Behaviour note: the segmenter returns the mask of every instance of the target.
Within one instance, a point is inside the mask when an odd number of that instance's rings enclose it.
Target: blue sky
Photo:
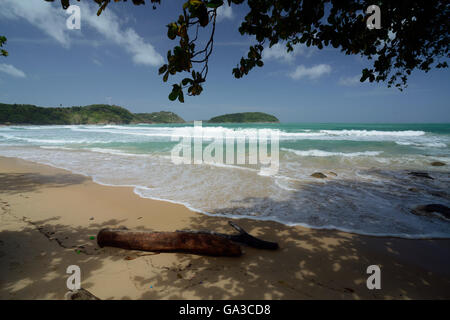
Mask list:
[[[187,97],[184,104],[169,101],[167,97],[175,79],[164,84],[157,72],[167,53],[176,43],[166,37],[166,25],[178,17],[183,1],[164,1],[153,11],[150,5],[136,7],[130,3],[112,3],[100,17],[95,16],[96,8],[89,0],[76,4],[81,6],[81,30],[69,30],[65,27],[68,16],[61,8],[59,1],[53,4],[40,0],[0,0],[0,34],[8,37],[7,49],[11,55],[6,58],[0,57],[0,103],[26,103],[44,106],[66,106],[105,103],[120,105],[134,112],[174,111],[187,120],[204,120],[220,114],[250,111],[259,111],[275,114],[282,122],[450,122],[450,70],[436,70],[428,73],[416,72],[410,77],[409,86],[404,92],[387,88],[386,84],[360,84],[357,80],[363,68],[370,65],[358,56],[346,56],[331,47],[320,50],[298,46],[293,54],[287,54],[282,45],[265,51],[265,67],[255,69],[244,79],[235,79],[231,72],[253,42],[251,38],[241,36],[238,31],[241,19],[246,13],[246,6],[233,6],[222,10],[216,32],[215,49],[211,58],[208,78],[202,95],[198,97]]]

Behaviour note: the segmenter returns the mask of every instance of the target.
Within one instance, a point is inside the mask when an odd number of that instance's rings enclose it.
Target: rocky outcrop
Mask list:
[[[324,174],[320,172],[316,172],[316,173],[311,174],[311,178],[312,177],[320,179],[324,179],[328,177]]]

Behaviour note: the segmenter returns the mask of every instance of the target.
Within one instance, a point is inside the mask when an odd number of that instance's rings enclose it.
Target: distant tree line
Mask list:
[[[134,114],[123,107],[99,104],[82,107],[54,108],[48,108],[31,105],[17,104],[0,104],[0,124],[22,124],[45,125],[64,125],[87,124],[122,124],[145,123],[182,123],[186,121],[174,113],[164,111],[152,113],[144,113]]]

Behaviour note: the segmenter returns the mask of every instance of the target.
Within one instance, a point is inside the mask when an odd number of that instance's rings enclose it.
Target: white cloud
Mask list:
[[[297,80],[304,78],[309,78],[310,80],[314,80],[319,78],[324,75],[331,73],[332,69],[330,65],[324,64],[321,64],[308,68],[303,65],[298,66],[293,72],[288,74],[292,79]]]
[[[7,19],[25,19],[31,24],[40,29],[66,47],[69,47],[69,38],[67,33],[65,33],[65,22],[67,18],[61,7],[57,8],[48,2],[36,0],[21,1],[13,0],[0,0],[0,17]]]
[[[96,14],[98,8],[94,5],[89,4],[85,2],[76,3],[81,9],[81,31],[85,26],[96,31],[106,39],[120,46],[132,56],[132,60],[137,64],[153,66],[159,66],[164,62],[163,58],[150,43],[137,34],[135,30],[131,28],[123,28],[121,19],[109,7],[98,17]],[[0,17],[8,19],[24,19],[47,34],[65,47],[69,47],[72,40],[70,36],[71,33],[78,36],[81,35],[79,30],[68,30],[66,27],[66,21],[69,16],[61,7],[60,4],[54,4],[40,0],[29,0],[25,1],[9,0],[0,0]]]
[[[293,47],[294,50],[292,52],[288,52],[285,44],[278,43],[270,47],[265,48],[262,55],[263,60],[277,60],[284,63],[290,63],[294,62],[296,56],[301,55],[309,57],[312,55],[312,50],[301,44],[295,45]]]
[[[92,58],[92,62],[98,66],[102,66],[103,64],[101,61],[96,58]]]
[[[14,77],[21,78],[26,78],[26,74],[21,70],[18,69],[12,65],[8,64],[0,64],[0,72],[2,72]]]
[[[110,9],[105,10],[100,16],[96,16],[96,11],[89,5],[85,3],[81,4],[82,15],[82,23],[84,22],[108,39],[121,46],[132,55],[133,61],[137,64],[141,64],[155,66],[160,66],[163,62],[163,58],[154,48],[150,43],[146,43],[144,39],[138,35],[134,29],[128,28],[124,31],[120,28],[119,19]]]
[[[222,6],[217,9],[217,18],[216,18],[218,22],[222,21],[226,19],[233,19],[234,15],[231,6],[228,5],[228,3],[224,3]]]
[[[361,76],[359,75],[355,75],[357,76],[349,77],[341,77],[339,80],[338,84],[344,86],[355,86],[361,83],[360,80]]]

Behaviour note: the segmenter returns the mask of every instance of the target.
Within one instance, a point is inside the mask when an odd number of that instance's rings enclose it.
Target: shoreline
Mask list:
[[[279,220],[268,217],[252,218],[247,216],[231,215],[216,213],[216,214],[192,207],[190,204],[174,200],[152,197],[145,197],[135,191],[138,188],[147,188],[146,186],[134,185],[115,185],[101,182],[89,175],[66,168],[53,166],[48,164],[16,157],[0,156],[0,158],[20,159],[21,160],[39,165],[48,166],[55,169],[67,171],[75,175],[80,175],[89,179],[94,183],[103,186],[115,188],[115,187],[122,188],[132,188],[132,192],[141,198],[156,201],[160,201],[177,205],[181,205],[190,211],[210,217],[237,220],[244,219],[254,221],[260,221],[280,224],[286,227],[296,227],[314,230],[319,230],[335,232],[341,232],[351,234],[358,236],[364,236],[378,238],[386,238],[412,240],[450,240],[450,236],[427,236],[429,235],[421,236],[413,235],[411,236],[407,235],[377,234],[372,233],[358,232],[332,226],[316,227],[301,223],[286,223]]]
[[[88,237],[95,236],[102,227],[122,227],[160,231],[172,231],[186,229],[198,230],[205,229],[219,232],[232,233],[226,222],[233,219],[207,215],[193,211],[182,205],[160,200],[142,198],[134,192],[134,187],[106,186],[94,182],[91,178],[64,170],[15,158],[0,157],[0,258],[0,299],[63,299],[66,291],[65,283],[68,276],[65,271],[68,265],[78,264],[82,271],[82,287],[102,299],[417,299],[450,299],[450,239],[411,239],[360,235],[336,230],[310,229],[299,226],[289,226],[269,221],[240,219],[236,222],[251,234],[280,244],[281,250],[270,252],[243,247],[244,255],[239,258],[217,258],[175,253],[155,253],[131,251],[113,248],[100,248]],[[367,278],[366,269],[371,264],[381,265],[382,274],[382,289],[373,291],[367,289],[365,282]]]

